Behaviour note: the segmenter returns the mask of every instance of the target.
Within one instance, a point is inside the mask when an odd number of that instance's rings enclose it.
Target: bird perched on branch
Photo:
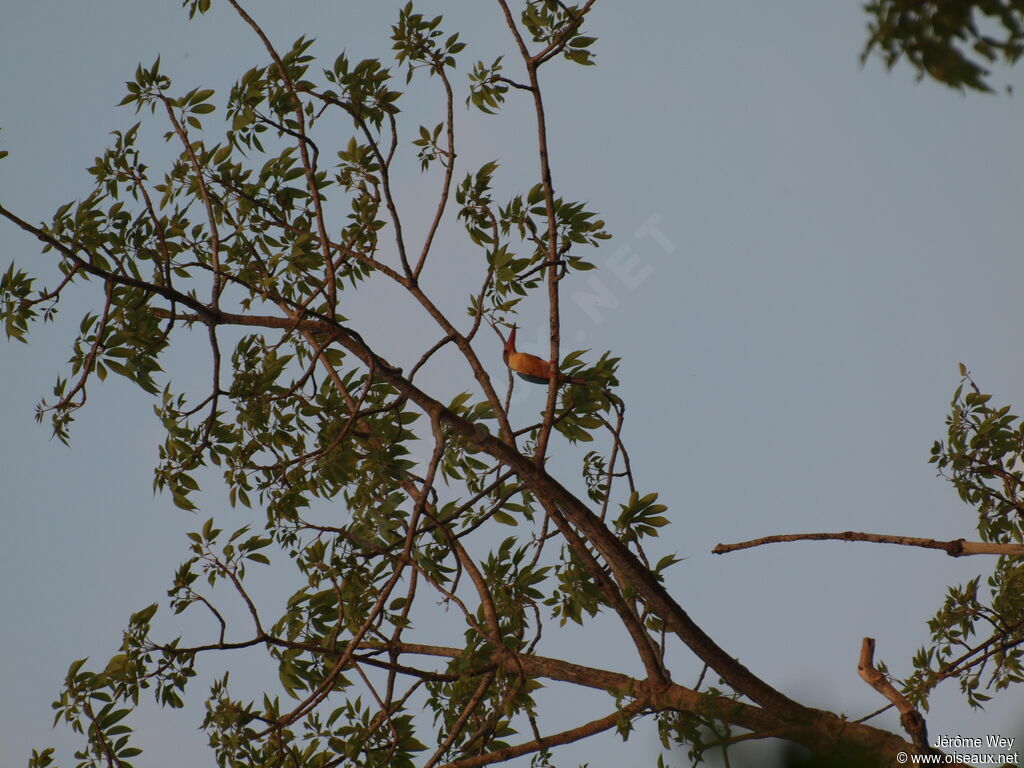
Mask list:
[[[557,374],[559,384],[568,383],[583,386],[588,384],[587,380],[582,378],[569,376],[558,371],[557,366],[534,355],[516,351],[516,342],[517,326],[513,324],[504,345],[503,360],[509,368],[523,379],[529,382],[544,385],[548,384],[553,373]]]

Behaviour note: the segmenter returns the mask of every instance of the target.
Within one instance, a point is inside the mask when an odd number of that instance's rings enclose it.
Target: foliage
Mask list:
[[[896,735],[797,703],[743,666],[698,627],[664,586],[664,571],[679,560],[665,553],[653,564],[646,549],[672,519],[656,493],[638,491],[624,440],[625,405],[617,393],[619,357],[561,346],[559,300],[562,283],[596,267],[589,254],[610,236],[601,217],[551,182],[540,68],[558,59],[592,66],[597,40],[583,28],[594,0],[573,7],[557,0],[525,0],[516,13],[502,0],[497,15],[521,55],[514,67],[492,51],[474,64],[462,60],[468,44],[407,4],[391,31],[393,63],[332,52],[318,70],[315,41],[304,37],[280,51],[236,0],[225,0],[264,44],[268,61],[244,71],[224,99],[207,87],[178,91],[159,61],[137,68],[122,102],[145,120],[118,132],[90,169],[95,188],[37,228],[0,204],[0,214],[41,241],[62,276],[52,290],[12,263],[0,281],[0,310],[8,338],[25,342],[33,322],[52,320],[66,293],[92,289],[93,308],[81,318],[68,367],[36,414],[65,442],[90,387],[114,372],[150,395],[165,433],[153,484],[185,511],[211,505],[200,486],[220,472],[229,503],[265,513],[263,530],[223,531],[212,518],[189,536],[187,557],[173,574],[167,604],[174,615],[194,611],[207,616],[210,634],[194,644],[158,633],[156,602],[131,615],[118,652],[98,671],[72,663],[55,716],[84,737],[76,765],[130,766],[139,752],[129,722],[143,690],[164,707],[180,708],[190,699],[200,658],[218,660],[202,723],[219,766],[475,766],[524,755],[549,766],[554,747],[608,730],[628,739],[637,718],[653,718],[666,748],[685,742],[694,761],[737,740],[768,733],[826,755],[867,753],[884,761],[912,746]],[[981,603],[976,582],[951,592],[909,688],[919,702],[943,678],[958,674],[972,704],[986,663],[997,688],[1019,681],[1020,571],[1004,557],[991,580],[992,600]],[[1007,409],[990,409],[987,395],[957,390],[948,443],[937,444],[933,459],[979,513],[985,540],[1020,542],[1020,426]],[[509,194],[497,159],[468,168],[456,152],[456,103],[489,115],[523,103],[536,117],[537,173],[529,187]],[[546,302],[550,359],[573,378],[570,387],[551,380],[539,413],[512,407],[513,377],[494,377],[481,351],[495,348],[520,311]],[[440,341],[398,366],[370,345],[341,311],[353,291],[375,292],[385,282],[435,323]],[[600,617],[621,623],[645,674],[637,678],[542,655],[544,632]],[[477,280],[462,322],[425,286],[437,263],[435,236],[454,217],[477,257],[464,268]],[[609,714],[557,733],[546,732],[537,712],[546,688],[579,686],[607,698]],[[438,177],[441,189],[422,232],[404,226],[399,179],[409,166]],[[892,26],[897,3],[868,6],[880,21],[870,44],[936,74],[932,59],[917,53],[903,22]],[[278,672],[261,698],[237,695],[229,674],[236,654],[261,648]],[[209,389],[179,392],[167,352],[199,341],[210,346]],[[256,566],[297,573],[303,585],[270,616],[247,585]],[[437,96],[445,118],[405,130],[403,89],[414,85]],[[162,171],[145,162],[142,135],[155,122],[178,154]],[[448,368],[462,392],[429,394],[416,378],[428,366]],[[687,648],[705,669],[693,689],[674,682],[671,670]],[[560,454],[578,460],[578,476],[561,482],[546,461],[556,440]],[[952,658],[983,618],[996,630],[964,660]],[[967,68],[945,81],[982,88],[979,72]],[[190,18],[208,12],[211,0],[185,0]],[[53,750],[34,752],[29,766],[53,765]],[[461,91],[452,77],[461,67],[469,80]]]
[[[913,699],[927,708],[927,695],[938,683],[947,678],[957,679],[969,704],[979,707],[996,693],[1024,680],[1024,653],[1019,646],[1024,642],[1024,564],[1021,557],[999,556],[993,571],[985,580],[988,596],[981,595],[981,575],[949,590],[943,606],[929,624],[933,645],[919,650],[914,660],[915,672],[907,681],[907,689]],[[990,395],[982,393],[961,364],[962,381],[955,391],[947,424],[947,440],[934,442],[931,460],[953,486],[977,516],[977,527],[982,542],[1024,544],[1024,423],[1005,406],[993,408]]]
[[[874,51],[879,52],[889,69],[904,57],[916,69],[920,78],[927,76],[952,88],[991,91],[989,66],[995,62],[1016,63],[1024,51],[1024,3],[1014,0],[872,0],[864,5],[869,17],[869,38],[863,54],[865,58]]]

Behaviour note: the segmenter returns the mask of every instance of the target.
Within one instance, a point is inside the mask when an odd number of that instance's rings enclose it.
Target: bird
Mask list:
[[[587,380],[579,377],[572,377],[557,371],[557,367],[550,362],[531,354],[516,351],[516,342],[517,326],[513,323],[509,335],[504,344],[503,359],[508,368],[528,382],[545,385],[549,383],[553,370],[557,375],[559,384],[568,383],[581,386],[587,386]]]

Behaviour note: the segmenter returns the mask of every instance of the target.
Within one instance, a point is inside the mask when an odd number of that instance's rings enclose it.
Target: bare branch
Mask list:
[[[774,543],[801,541],[814,541],[831,540],[879,543],[918,547],[945,551],[951,557],[981,555],[1024,556],[1024,545],[1020,544],[966,541],[962,539],[943,541],[926,538],[901,536],[846,531],[831,533],[779,534],[733,544],[719,544],[711,550],[713,554],[722,554]]]
[[[863,637],[858,666],[858,672],[861,678],[898,708],[901,715],[901,724],[910,736],[919,754],[929,754],[938,753],[927,742],[927,727],[924,718],[873,664],[875,642],[873,638]]]

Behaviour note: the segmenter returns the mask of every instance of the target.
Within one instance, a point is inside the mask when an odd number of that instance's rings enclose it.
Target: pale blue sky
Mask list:
[[[603,269],[568,284],[562,338],[622,356],[622,393],[629,406],[628,440],[643,489],[660,491],[674,522],[661,546],[687,558],[670,575],[671,586],[694,618],[752,669],[811,704],[861,717],[882,703],[855,675],[859,638],[871,634],[894,673],[905,673],[947,584],[975,576],[985,563],[902,549],[839,544],[796,544],[714,557],[714,544],[781,532],[857,530],[946,538],[975,537],[973,517],[927,463],[963,360],[998,401],[1021,403],[1024,368],[1019,341],[1022,106],[1019,97],[959,95],[858,60],[866,23],[858,3],[750,2],[613,4],[604,0],[589,25],[600,39],[596,69],[557,63],[544,72],[556,186],[568,198],[588,199],[616,236],[594,256]],[[129,613],[162,597],[187,547],[182,534],[213,514],[229,528],[250,519],[213,494],[198,518],[149,491],[160,432],[147,399],[118,381],[92,391],[67,450],[32,420],[33,406],[52,386],[83,304],[69,301],[58,324],[35,328],[31,345],[0,345],[0,483],[5,534],[0,541],[0,764],[23,764],[32,746],[73,743],[66,732],[50,732],[51,702],[72,659],[110,657]],[[0,164],[0,200],[33,221],[90,189],[85,169],[106,144],[108,131],[132,125],[135,114],[114,108],[137,64],[157,56],[180,88],[217,87],[220,105],[233,78],[265,57],[251,33],[224,8],[189,24],[177,1],[124,0],[78,3],[39,0],[10,6],[0,29],[0,145],[12,154]],[[248,4],[280,46],[308,33],[327,63],[344,47],[356,58],[387,55],[397,2],[261,1]],[[486,118],[460,110],[463,170],[498,158],[502,189],[532,186],[535,172],[529,107],[513,98],[502,117]],[[937,696],[929,720],[931,734],[1015,734],[1010,715],[1024,711],[1024,695],[1015,692],[980,715],[968,713],[952,691]],[[136,720],[148,766],[172,765],[162,754],[204,755],[196,719],[144,710]],[[423,3],[472,44],[464,63],[507,47],[501,22],[491,3]],[[367,333],[396,359],[438,336],[414,312],[389,318]],[[573,748],[560,764],[653,764],[654,745],[644,737],[619,748],[603,742]],[[472,249],[453,237],[449,255],[433,266],[434,289],[480,266]],[[617,638],[592,631],[561,646],[598,664],[615,658]],[[2,255],[26,267],[43,261],[33,240],[3,224]],[[438,119],[434,92],[408,96],[406,136]],[[441,369],[425,372],[423,383],[453,393],[467,384]],[[409,177],[405,199],[432,194],[437,180]],[[352,307],[352,316],[365,321],[382,299],[377,294]],[[258,575],[271,599],[293,588]],[[542,352],[527,314],[524,338]],[[205,356],[189,370],[205,380]]]

